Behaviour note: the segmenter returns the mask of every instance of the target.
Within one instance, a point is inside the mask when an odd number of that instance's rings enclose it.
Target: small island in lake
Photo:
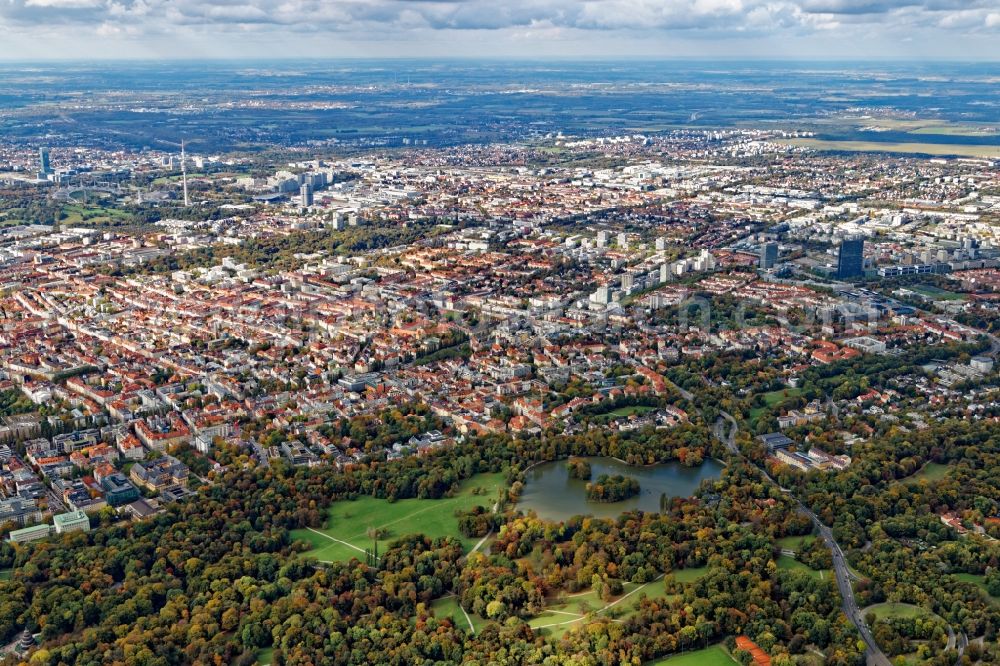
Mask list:
[[[618,502],[638,495],[641,490],[638,481],[633,478],[622,475],[613,475],[601,474],[597,479],[586,486],[586,500],[594,502]]]
[[[590,480],[592,473],[592,469],[590,464],[587,460],[579,458],[570,458],[567,462],[567,469],[569,478],[573,479]]]

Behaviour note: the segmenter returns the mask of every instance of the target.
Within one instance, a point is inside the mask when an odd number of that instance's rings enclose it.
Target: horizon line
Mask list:
[[[942,63],[980,65],[1000,64],[1000,55],[992,59],[973,59],[955,56],[919,57],[890,55],[862,57],[804,57],[745,55],[705,56],[673,56],[627,55],[618,54],[601,56],[552,55],[533,56],[511,55],[477,56],[367,56],[344,55],[332,56],[285,56],[267,57],[247,56],[219,57],[111,57],[94,56],[82,58],[52,57],[25,59],[0,57],[0,64],[7,65],[118,63],[151,64],[217,62],[255,62],[259,63],[326,62],[336,61],[369,62],[409,61],[418,62],[677,62],[701,62],[724,63],[744,62],[809,63],[834,63],[857,64],[893,62],[913,64],[928,63]]]

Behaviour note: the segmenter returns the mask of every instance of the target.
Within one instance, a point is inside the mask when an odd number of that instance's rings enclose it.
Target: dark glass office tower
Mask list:
[[[850,238],[843,240],[839,248],[837,278],[844,279],[858,277],[862,277],[864,270],[864,260],[863,255],[864,239],[859,237],[857,238]]]
[[[762,247],[760,259],[760,268],[766,270],[772,268],[777,263],[778,255],[778,244],[773,242],[767,242]]]

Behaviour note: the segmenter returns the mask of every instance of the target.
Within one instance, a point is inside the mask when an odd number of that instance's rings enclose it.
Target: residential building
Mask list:
[[[14,522],[21,525],[29,523],[41,521],[43,516],[42,512],[39,508],[35,499],[17,496],[8,499],[0,500],[0,524],[10,522]]]
[[[170,486],[186,484],[189,474],[188,467],[172,456],[166,455],[156,459],[134,463],[130,471],[130,480],[140,486],[158,492]]]

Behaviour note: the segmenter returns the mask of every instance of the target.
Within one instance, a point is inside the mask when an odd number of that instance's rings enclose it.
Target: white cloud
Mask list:
[[[0,0],[0,29],[29,38],[65,30],[83,48],[96,36],[176,35],[199,38],[220,46],[230,43],[237,45],[249,34],[264,38],[284,36],[293,41],[295,34],[329,35],[332,40],[406,41],[435,39],[434,35],[469,35],[488,51],[492,42],[503,40],[511,43],[548,36],[556,40],[569,38],[590,39],[598,50],[601,43],[624,39],[635,33],[649,39],[669,37],[723,41],[752,35],[779,40],[813,34],[854,36],[861,25],[870,29],[876,40],[898,42],[920,30],[932,31],[934,44],[953,43],[955,52],[960,54],[965,35],[1000,33],[997,0]],[[856,54],[847,41],[841,57],[852,57]],[[13,57],[1,43],[0,57]]]
[[[26,0],[25,5],[29,7],[44,7],[56,9],[66,9],[95,8],[104,4],[103,0]]]

